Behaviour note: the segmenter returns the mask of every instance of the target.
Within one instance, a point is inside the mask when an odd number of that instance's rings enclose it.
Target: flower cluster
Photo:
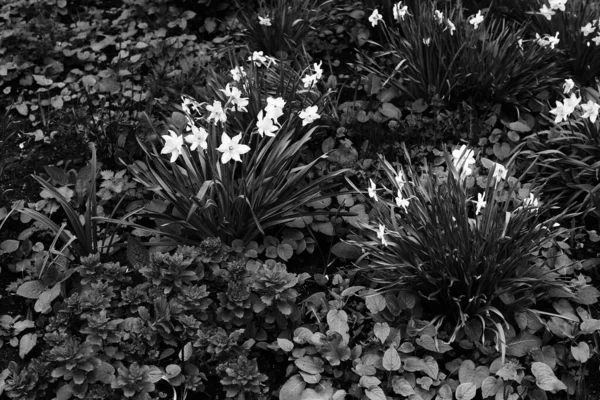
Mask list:
[[[590,100],[586,103],[580,104],[582,99],[574,93],[571,93],[570,97],[565,99],[563,102],[559,101],[556,101],[556,107],[550,110],[550,113],[556,115],[554,123],[559,123],[563,121],[567,121],[569,116],[575,111],[578,104],[582,112],[580,117],[589,119],[594,124],[598,118],[598,115],[600,111],[600,105],[592,100]],[[565,83],[564,88],[565,94],[572,90],[573,86],[571,85],[572,81],[568,80]]]
[[[161,135],[165,143],[160,154],[171,154],[170,163],[175,162],[179,156],[183,154],[184,141],[190,146],[190,150],[206,151],[209,147],[209,132],[203,126],[198,126],[191,113],[202,114],[203,107],[209,115],[199,119],[217,126],[226,124],[228,111],[246,112],[249,101],[247,97],[243,97],[242,91],[234,85],[228,83],[224,89],[220,89],[227,97],[226,103],[216,100],[211,104],[203,105],[187,97],[182,97],[183,101],[181,106],[187,117],[186,132],[190,133],[184,136],[172,130],[168,131],[169,135]],[[276,132],[282,127],[278,120],[284,113],[285,99],[268,97],[266,107],[258,113],[255,132],[261,136],[275,137]],[[242,162],[241,156],[249,152],[251,148],[241,142],[243,138],[242,132],[235,136],[231,137],[224,131],[221,135],[221,144],[215,149],[221,153],[221,163],[225,164],[232,160]],[[304,127],[320,118],[318,111],[318,106],[314,105],[299,111],[298,116],[302,119]],[[305,88],[310,88],[324,75],[320,63],[314,63],[314,73],[306,75],[302,80]],[[255,51],[249,59],[257,65],[268,65],[276,60]],[[247,75],[243,67],[239,66],[229,71],[234,81],[239,82]]]

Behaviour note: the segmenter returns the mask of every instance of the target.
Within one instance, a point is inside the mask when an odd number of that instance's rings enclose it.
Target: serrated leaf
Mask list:
[[[556,351],[553,346],[547,345],[539,349],[534,350],[531,354],[534,361],[543,362],[550,366],[553,370],[556,365],[557,359]]]
[[[531,369],[532,373],[536,379],[536,385],[541,389],[545,391],[550,391],[551,393],[555,393],[561,390],[565,390],[567,389],[566,385],[557,378],[554,374],[552,370],[547,364],[539,362],[533,362],[531,365]]]
[[[305,356],[295,360],[294,364],[301,370],[305,372],[313,374],[321,373],[325,370],[323,369],[324,361],[317,357]]]
[[[383,391],[380,387],[376,386],[365,390],[365,395],[371,400],[386,400],[386,397]]]
[[[475,397],[476,393],[476,387],[474,383],[463,383],[459,385],[456,389],[455,395],[457,400],[471,400]]]
[[[293,342],[287,339],[283,338],[278,338],[277,341],[278,345],[283,351],[288,352],[292,351],[294,347],[294,346]]]
[[[443,384],[439,389],[435,400],[451,400],[453,399],[453,395],[452,388],[447,384]]]
[[[394,393],[398,394],[404,397],[408,397],[415,393],[413,388],[409,382],[405,378],[395,375],[392,379],[392,386]]]
[[[588,361],[590,357],[590,350],[589,345],[585,342],[581,342],[576,346],[571,346],[571,352],[575,360],[576,360],[581,363],[584,363]]]
[[[374,325],[374,335],[379,339],[381,343],[384,343],[390,333],[390,328],[389,326],[386,322],[380,323],[379,322]]]
[[[384,310],[386,306],[386,302],[384,297],[380,294],[376,293],[369,293],[366,297],[365,302],[367,307],[371,313],[376,314]]]
[[[384,369],[388,371],[397,371],[401,366],[401,359],[399,354],[397,350],[393,347],[389,347],[385,352],[383,357],[382,364]]]
[[[23,359],[35,346],[37,342],[37,334],[35,333],[29,333],[22,336],[19,342],[19,356]]]
[[[538,337],[530,333],[526,332],[521,332],[516,336],[509,340],[508,339],[506,350],[506,355],[516,357],[522,357],[532,350],[536,348],[540,348],[542,344],[542,340]]]
[[[285,261],[288,261],[293,255],[294,251],[291,245],[287,244],[279,244],[277,247],[277,253],[279,257]]]
[[[128,236],[127,249],[127,259],[131,266],[135,268],[139,268],[143,266],[148,265],[150,261],[149,253],[148,251],[139,239],[132,235]]]
[[[359,381],[359,385],[364,388],[367,388],[380,385],[381,381],[377,378],[373,376],[362,376]]]
[[[504,384],[502,380],[492,376],[489,376],[483,380],[481,386],[482,392],[482,396],[484,399],[488,397],[496,396],[497,393],[503,388]]]
[[[60,287],[61,283],[57,283],[50,289],[48,289],[41,293],[34,306],[34,311],[44,314],[51,310],[51,303],[60,295],[61,291]]]
[[[347,344],[349,341],[349,327],[347,321],[348,321],[348,317],[346,312],[342,310],[338,310],[332,309],[327,314],[327,322],[330,329],[338,333],[342,336],[343,342]]]
[[[366,287],[362,286],[352,286],[347,288],[341,293],[342,298],[343,297],[347,297],[351,296],[364,289]]]
[[[53,166],[45,166],[44,168],[45,172],[49,175],[54,184],[60,186],[64,186],[68,184],[68,177],[65,172],[61,169],[57,167]]]
[[[38,299],[41,294],[46,290],[46,286],[42,282],[38,280],[34,280],[23,283],[17,290],[17,295],[30,299]]]
[[[590,305],[594,304],[598,302],[598,297],[600,297],[600,292],[597,288],[587,285],[582,288],[575,294],[575,298],[573,300],[580,304],[586,305]]]
[[[401,110],[399,108],[392,104],[388,102],[382,104],[378,111],[385,116],[389,118],[399,120],[402,116]]]
[[[299,374],[290,377],[281,388],[279,394],[279,400],[299,400],[302,393],[306,387],[306,383]]]
[[[490,374],[489,368],[485,366],[480,366],[476,368],[474,362],[470,360],[464,360],[459,370],[459,383],[475,383],[477,390],[481,387],[483,380],[489,376]]]
[[[302,377],[305,382],[309,384],[318,384],[321,379],[321,374],[317,373],[318,374],[313,374],[307,373],[303,371],[298,371],[299,373]],[[304,398],[306,393],[303,394],[303,400]]]
[[[448,351],[452,350],[452,347],[446,343],[442,341],[432,337],[428,335],[422,335],[421,337],[416,339],[416,343],[427,350],[433,351],[439,353],[444,353]]]

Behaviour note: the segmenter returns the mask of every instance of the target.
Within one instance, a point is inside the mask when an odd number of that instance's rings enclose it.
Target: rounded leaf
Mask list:
[[[456,397],[457,400],[471,400],[475,397],[476,393],[476,385],[473,383],[468,382],[470,383],[463,383],[458,386],[455,393]]]
[[[19,356],[23,359],[35,346],[37,342],[37,334],[35,333],[29,333],[22,336],[19,343]]]
[[[4,253],[10,253],[14,252],[19,248],[20,242],[16,240],[8,239],[10,240],[6,240],[1,243],[0,244],[0,251]]]
[[[566,385],[555,376],[551,368],[547,364],[540,362],[533,362],[531,365],[531,369],[532,373],[536,379],[536,385],[541,389],[545,391],[549,391],[555,393],[560,390],[565,390],[567,389]]]
[[[279,400],[299,400],[302,393],[306,387],[306,383],[298,373],[289,378],[286,382],[281,388],[279,394]]]
[[[390,328],[389,326],[386,322],[380,323],[379,322],[374,325],[374,333],[377,338],[382,342],[380,343],[384,343],[390,333]]]
[[[400,356],[398,352],[394,347],[389,347],[384,354],[382,362],[383,368],[388,371],[395,371],[400,369],[401,365],[401,360]]]

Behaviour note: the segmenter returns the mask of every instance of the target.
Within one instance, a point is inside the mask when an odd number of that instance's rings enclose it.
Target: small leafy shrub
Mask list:
[[[485,160],[490,170],[484,192],[477,193],[477,201],[471,200],[467,187],[467,175],[472,174],[473,152],[464,148],[453,151],[453,162],[446,153],[447,174],[437,176],[431,172],[420,175],[411,167],[407,172],[397,171],[384,159],[383,166],[391,186],[379,194],[372,180],[368,192],[376,201],[378,225],[365,224],[365,240],[352,242],[364,249],[370,279],[382,286],[382,290],[397,288],[409,289],[421,295],[426,311],[439,310],[438,317],[450,324],[452,341],[459,332],[468,332],[477,324],[479,333],[494,332],[497,345],[502,345],[503,324],[514,321],[515,313],[531,309],[538,303],[553,297],[575,298],[577,290],[549,263],[540,258],[542,249],[560,239],[568,230],[555,228],[555,224],[569,217],[566,210],[554,215],[549,213],[556,201],[540,202],[532,189],[517,192],[515,188],[517,181],[513,176],[507,180],[507,167]]]
[[[206,390],[208,382],[220,382],[228,397],[241,398],[240,394],[246,392],[262,393],[267,378],[250,353],[255,343],[270,340],[289,325],[297,327],[300,317],[297,288],[309,277],[288,272],[284,264],[280,263],[277,254],[288,255],[292,252],[291,246],[281,244],[272,256],[270,247],[254,242],[244,246],[237,241],[233,247],[223,246],[219,240],[211,238],[194,247],[179,246],[173,253],[149,253],[133,238],[128,246],[129,266],[111,262],[101,262],[98,254],[82,257],[80,265],[71,269],[80,279],[80,283],[63,298],[59,294],[48,301],[48,307],[35,310],[47,315],[46,323],[33,333],[34,340],[28,343],[29,350],[38,347],[40,355],[28,361],[24,367],[13,364],[1,376],[4,389],[10,398],[42,398],[53,391],[60,398],[91,398],[107,387],[114,389],[114,396],[152,398],[166,385],[184,398],[187,392]],[[259,253],[271,257],[263,262],[258,257]],[[22,324],[25,330],[34,326]]]

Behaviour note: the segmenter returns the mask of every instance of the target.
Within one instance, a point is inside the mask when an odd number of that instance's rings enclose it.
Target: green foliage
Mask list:
[[[468,21],[461,7],[447,7],[437,10],[443,13],[442,18],[435,17],[437,2],[419,2],[418,8],[409,10],[413,15],[405,15],[404,20],[381,27],[387,41],[377,59],[366,55],[360,65],[366,70],[376,73],[382,80],[391,84],[412,101],[420,98],[441,100],[456,104],[469,99],[475,102],[522,104],[542,92],[547,91],[559,81],[561,70],[550,51],[534,43],[520,44],[526,30],[503,20],[485,20],[476,30]],[[381,63],[380,56],[391,59],[387,64]]]
[[[242,20],[246,30],[244,36],[252,50],[262,51],[267,55],[283,59],[290,57],[295,58],[302,55],[301,51],[310,33],[326,19],[328,6],[332,0],[322,2],[314,0],[305,0],[290,2],[282,0],[259,0],[259,8],[245,8],[240,6]]]
[[[490,166],[485,192],[478,194],[478,204],[484,197],[486,204],[480,204],[474,212],[471,205],[474,201],[469,198],[465,178],[472,171],[467,165],[474,163],[474,159],[461,158],[453,152],[454,162],[446,155],[448,175],[443,179],[431,172],[420,175],[411,166],[406,173],[397,171],[386,161],[382,160],[387,179],[392,185],[391,189],[384,188],[385,198],[395,198],[395,202],[382,199],[377,203],[379,225],[365,224],[365,239],[351,242],[363,247],[370,264],[366,267],[371,279],[387,288],[411,288],[427,300],[423,305],[439,312],[439,317],[451,320],[454,327],[452,338],[470,321],[479,321],[484,331],[488,329],[494,332],[501,328],[500,324],[511,321],[515,311],[521,311],[552,297],[574,297],[576,289],[560,276],[559,271],[538,258],[543,247],[558,240],[566,231],[552,227],[569,216],[565,210],[555,216],[548,213],[557,201],[551,200],[539,205],[533,194],[525,200],[517,199],[515,190],[516,178],[509,179],[508,190],[504,191],[504,183],[493,171],[501,167]]]
[[[535,14],[531,20],[531,37],[537,32],[541,37],[545,34],[553,36],[558,35],[559,41],[556,47],[561,50],[556,54],[562,68],[567,67],[570,74],[580,85],[593,85],[599,76],[600,64],[600,58],[597,21],[600,17],[600,6],[597,2],[588,0],[572,0],[565,3],[565,11],[555,10],[555,14],[549,19],[536,12],[545,4],[541,1],[533,2],[539,4]],[[591,29],[591,33],[583,33],[583,27]]]
[[[334,178],[347,171],[339,170],[317,179],[308,180],[308,175],[318,158],[298,167],[302,151],[318,127],[305,126],[297,113],[308,106],[319,107],[319,94],[310,92],[299,94],[300,75],[281,66],[269,68],[266,74],[253,67],[241,87],[248,100],[249,112],[236,111],[231,99],[223,99],[225,106],[224,116],[228,122],[223,122],[225,133],[210,122],[211,115],[204,111],[205,105],[186,98],[182,107],[191,114],[174,113],[169,124],[172,139],[182,141],[185,130],[206,132],[205,142],[195,151],[182,146],[179,162],[166,162],[153,144],[151,148],[140,141],[149,164],[137,163],[129,167],[136,180],[174,206],[173,214],[159,216],[170,221],[170,225],[184,228],[188,239],[201,239],[209,237],[220,237],[229,241],[233,239],[252,240],[265,231],[301,216],[313,214],[301,210],[303,206],[322,197],[321,190],[335,187]],[[263,113],[267,92],[279,86],[286,106],[281,111],[283,120],[276,127],[277,131],[273,138],[257,132],[257,114]],[[217,147],[232,136],[237,137],[249,153],[241,155],[240,162],[226,160]],[[215,85],[212,89],[215,93],[224,90]],[[220,99],[211,103],[221,105]],[[280,74],[271,70],[276,68]]]

